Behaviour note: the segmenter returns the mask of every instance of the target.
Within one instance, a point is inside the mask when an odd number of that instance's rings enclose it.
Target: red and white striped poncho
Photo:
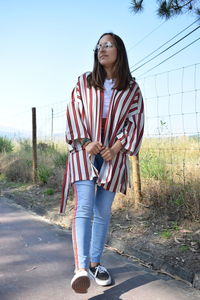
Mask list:
[[[97,184],[102,186],[107,190],[115,192],[121,192],[125,194],[129,183],[129,164],[128,155],[136,155],[139,151],[142,139],[144,127],[144,108],[143,101],[140,89],[138,85],[134,80],[130,83],[130,87],[126,90],[120,91],[114,88],[112,95],[106,120],[103,140],[101,139],[102,119],[104,92],[94,88],[87,88],[87,75],[90,73],[85,73],[79,77],[78,82],[72,93],[72,97],[67,106],[67,115],[66,138],[69,150],[63,186],[63,192],[60,209],[61,214],[65,212],[68,194],[69,185],[79,180],[91,180],[97,176]],[[122,150],[109,162],[104,161],[99,174],[94,165],[95,156],[88,154],[77,140],[83,138],[88,138],[94,141],[99,141],[105,146],[110,147],[115,143],[116,139],[120,140],[123,146]]]

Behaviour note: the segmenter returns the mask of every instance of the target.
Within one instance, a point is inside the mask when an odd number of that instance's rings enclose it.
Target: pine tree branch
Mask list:
[[[199,1],[195,0],[155,0],[155,2],[158,1],[157,13],[159,17],[162,17],[168,19],[176,15],[187,12],[189,11],[195,13],[198,17],[200,14],[200,7],[197,7]],[[143,0],[132,0],[131,3],[131,10],[135,13],[141,12],[143,9]],[[194,5],[197,4],[196,6]]]
[[[187,2],[183,5],[179,7],[181,8],[181,9],[186,6],[187,6],[193,2],[195,0],[191,0]],[[176,2],[177,2],[177,1],[176,0]]]
[[[168,0],[170,1],[164,0],[164,1],[160,1],[158,10],[157,11],[157,12],[160,17],[164,17],[168,19],[174,15],[175,15],[179,14],[183,12],[183,9],[187,7],[187,10],[191,10],[193,9],[192,2],[195,2],[195,0],[190,0],[185,3],[181,5],[179,0]]]
[[[137,0],[139,1],[135,0],[130,1],[132,2],[132,4],[131,8],[133,12],[138,13],[136,12],[141,12],[143,10],[143,6],[142,3],[143,5],[143,0]]]

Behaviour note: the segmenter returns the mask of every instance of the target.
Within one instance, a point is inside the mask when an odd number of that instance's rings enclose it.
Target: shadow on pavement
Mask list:
[[[138,287],[149,283],[153,281],[155,281],[159,279],[155,276],[150,274],[145,274],[143,275],[139,275],[131,278],[117,285],[111,286],[111,288],[105,291],[100,295],[95,296],[90,298],[87,299],[89,300],[121,300],[120,296],[125,293]]]

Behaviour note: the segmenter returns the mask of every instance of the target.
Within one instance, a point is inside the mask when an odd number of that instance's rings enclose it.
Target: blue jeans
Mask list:
[[[90,180],[76,181],[74,184],[75,204],[75,208],[73,221],[72,226],[72,233],[74,254],[75,264],[76,269],[89,267],[89,262],[94,262],[98,263],[100,262],[103,251],[109,225],[111,212],[111,207],[116,193],[105,190],[103,187],[96,185],[96,179]],[[101,155],[96,155],[94,164],[99,171],[103,162]]]

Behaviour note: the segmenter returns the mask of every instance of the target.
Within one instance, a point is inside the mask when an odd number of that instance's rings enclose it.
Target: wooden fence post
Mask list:
[[[132,156],[132,180],[133,186],[134,202],[135,208],[138,208],[139,204],[142,200],[141,187],[140,170],[139,165],[139,154],[136,156]]]
[[[37,181],[37,133],[36,116],[36,109],[34,106],[32,109],[32,179],[35,184]]]
[[[51,108],[51,141],[53,141],[53,125],[54,113],[53,108]]]

